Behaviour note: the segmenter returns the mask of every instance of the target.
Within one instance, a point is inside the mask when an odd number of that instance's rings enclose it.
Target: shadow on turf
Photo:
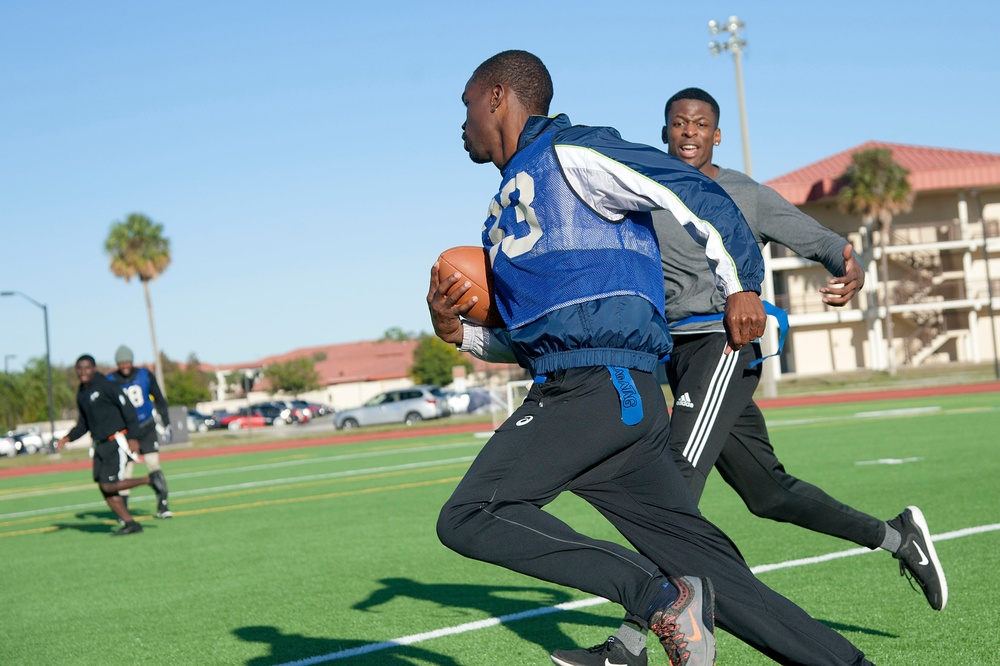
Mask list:
[[[899,638],[898,634],[875,629],[825,620],[818,620],[824,625],[838,632],[855,632],[867,635],[878,636],[892,638]]]
[[[117,516],[111,511],[95,511],[78,512],[75,517],[80,520],[89,522],[75,523],[55,523],[56,532],[63,530],[75,530],[83,533],[98,534],[111,534],[119,529],[119,525],[117,521]],[[139,519],[145,517],[141,514],[133,512],[133,517]],[[89,521],[96,519],[103,522],[96,523]],[[148,527],[148,523],[144,521],[144,528]]]
[[[386,578],[379,581],[382,586],[352,608],[364,612],[379,612],[376,607],[401,599],[431,602],[450,608],[476,611],[477,619],[484,613],[495,618],[532,612],[572,600],[570,595],[560,590],[537,587],[511,587],[461,584],[426,584],[406,578]],[[361,651],[349,658],[351,664],[413,664],[412,658],[443,666],[463,666],[462,662],[415,645],[394,645],[368,651],[371,642],[348,639],[317,638],[285,633],[273,626],[248,626],[235,629],[232,634],[247,642],[270,645],[269,655],[248,660],[246,666],[265,666],[288,663],[353,650]],[[602,630],[595,633],[593,642],[597,643],[614,630],[614,620],[574,610],[569,610],[530,616],[530,622],[516,621],[505,622],[504,626],[522,639],[537,645],[547,652],[574,647],[576,642],[564,634],[561,625],[570,624],[598,627]],[[389,641],[417,631],[407,631],[406,623],[399,623],[399,635],[385,638]]]
[[[494,617],[503,617],[532,612],[572,600],[570,595],[560,590],[538,587],[510,587],[458,584],[426,584],[406,578],[385,578],[377,581],[382,585],[365,599],[353,605],[352,609],[364,612],[378,612],[377,607],[400,600],[413,600],[436,603],[449,608],[476,611],[476,619],[484,613]],[[274,666],[350,651],[355,653],[346,656],[351,664],[408,665],[417,659],[441,666],[463,666],[463,662],[415,645],[375,645],[371,642],[349,639],[315,638],[297,634],[287,634],[273,626],[248,626],[232,630],[235,636],[248,643],[261,643],[270,646],[269,655],[248,660],[245,666]],[[505,622],[503,626],[523,640],[537,645],[548,653],[558,649],[571,649],[578,644],[563,632],[562,625],[579,625],[600,628],[587,644],[598,643],[617,628],[617,619],[592,615],[584,611],[568,610],[529,616],[530,621],[513,620]],[[895,638],[895,634],[869,628],[823,620],[825,625],[835,630]],[[407,631],[406,623],[400,623],[398,635],[385,638],[387,642],[418,631]]]
[[[250,643],[262,643],[270,646],[270,653],[266,656],[252,658],[245,662],[246,666],[268,666],[299,661],[312,657],[327,655],[348,650],[363,648],[371,643],[355,640],[344,640],[306,637],[300,634],[286,634],[272,626],[248,626],[235,629],[232,633],[239,638]],[[389,665],[412,666],[416,658],[424,662],[441,666],[462,666],[452,658],[413,645],[401,645],[375,653],[375,663]],[[352,659],[350,663],[359,663]]]
[[[87,523],[81,524],[57,523],[52,525],[57,529],[49,533],[57,533],[62,530],[74,530],[84,533],[109,535],[117,531],[119,527],[117,523],[113,524],[105,524]]]
[[[436,583],[428,584],[406,578],[383,578],[378,581],[382,587],[374,591],[365,599],[353,605],[351,609],[369,612],[374,608],[399,599],[410,599],[435,603],[449,608],[475,610],[478,619],[482,614],[498,618],[524,613],[532,613],[541,609],[572,601],[574,597],[564,591],[550,588]],[[617,627],[614,620],[577,610],[562,610],[527,617],[530,621],[505,621],[504,626],[524,640],[535,644],[547,651],[574,647],[576,642],[564,633],[561,625],[567,624],[600,627],[602,631],[594,633],[593,644],[599,643]]]

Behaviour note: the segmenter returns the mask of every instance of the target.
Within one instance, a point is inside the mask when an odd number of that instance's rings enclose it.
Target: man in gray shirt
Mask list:
[[[924,517],[918,507],[908,507],[898,516],[886,522],[845,505],[818,488],[787,473],[770,445],[765,419],[752,397],[760,378],[760,343],[729,350],[720,315],[726,303],[698,246],[665,211],[653,211],[653,221],[661,249],[666,294],[665,313],[675,343],[666,368],[674,399],[669,446],[698,502],[713,466],[756,515],[838,537],[872,549],[883,548],[899,560],[900,571],[918,583],[932,608],[940,611],[947,602],[947,585]],[[668,152],[716,181],[738,204],[761,247],[772,240],[811,260],[822,263],[833,277],[819,290],[825,303],[838,307],[848,303],[865,284],[860,258],[845,240],[793,206],[778,193],[739,172],[712,164],[713,148],[721,142],[718,104],[706,91],[690,87],[672,96],[666,105],[662,137]],[[589,650],[554,651],[552,661],[562,666],[646,666],[645,634],[636,618],[627,617],[616,635]]]

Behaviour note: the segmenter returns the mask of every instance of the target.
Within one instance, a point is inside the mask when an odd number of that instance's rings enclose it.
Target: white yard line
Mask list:
[[[223,492],[268,487],[301,482],[353,477],[376,473],[411,470],[450,464],[467,463],[471,462],[475,456],[461,457],[370,468],[301,476],[280,478],[183,491],[170,491],[170,498],[208,496]],[[68,505],[4,514],[0,514],[0,520],[58,513],[107,506],[104,501],[82,504]],[[153,500],[152,496],[136,498],[140,501]],[[169,479],[179,478],[184,475],[172,475]]]
[[[466,447],[481,447],[483,442],[461,442],[441,445],[391,449],[333,456],[323,456],[237,467],[220,467],[216,469],[184,473],[170,473],[168,481],[183,479],[226,475],[230,474],[284,468],[305,465],[315,465],[350,460],[443,450]],[[54,488],[35,489],[17,493],[12,493],[0,496],[0,502],[28,497],[40,496],[94,489],[94,483]],[[79,507],[63,507],[52,511],[71,509]],[[181,496],[181,493],[171,493],[171,495]],[[0,513],[0,520],[5,516]],[[366,473],[363,470],[357,473]]]
[[[480,630],[516,621],[567,610],[571,610],[608,603],[606,599],[594,597],[513,614],[462,624],[357,647],[332,653],[284,663],[278,666],[310,666],[371,653],[395,647],[409,645],[437,638]],[[855,556],[875,552],[867,548],[855,548],[809,558],[805,558],[752,567],[752,571],[756,574],[783,569],[818,564],[836,559]],[[965,537],[1000,530],[1000,523],[962,529],[933,536],[932,540],[936,542]]]

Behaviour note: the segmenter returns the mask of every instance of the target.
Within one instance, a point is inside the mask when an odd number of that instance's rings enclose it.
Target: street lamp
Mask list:
[[[43,310],[45,331],[46,349],[47,385],[48,391],[48,408],[50,424],[50,439],[49,446],[50,452],[55,452],[54,419],[54,407],[53,396],[52,373],[50,355],[49,329],[47,305],[39,303],[32,298],[21,292],[17,291],[1,291],[0,297],[13,296],[17,295],[22,297]]]
[[[8,365],[8,359],[16,358],[16,354],[4,354],[4,375],[9,374]]]
[[[729,38],[724,42],[712,40],[709,44],[709,49],[713,56],[717,56],[728,50],[733,55],[736,77],[739,115],[740,120],[744,170],[747,176],[753,177],[748,125],[745,104],[742,68],[742,54],[747,44],[746,40],[741,38],[740,33],[746,24],[736,16],[731,16],[724,22],[709,20],[708,25],[709,33],[714,36],[720,33],[729,33]],[[762,365],[761,387],[765,397],[776,397],[776,380],[780,373],[780,360],[779,364],[767,363]],[[764,261],[764,276],[761,296],[763,300],[774,302],[773,275],[770,265],[771,254],[769,245],[765,244],[761,251]],[[768,349],[777,349],[777,333],[773,326],[767,326],[764,336]]]

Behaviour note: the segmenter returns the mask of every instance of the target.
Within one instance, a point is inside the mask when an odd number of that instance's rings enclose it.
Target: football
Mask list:
[[[438,279],[443,280],[457,272],[462,274],[471,284],[470,288],[457,303],[463,304],[474,296],[478,297],[478,302],[464,317],[473,322],[490,327],[500,327],[504,325],[503,320],[496,308],[493,299],[492,273],[485,250],[481,247],[473,246],[459,246],[443,251],[438,258]],[[464,282],[460,281],[452,290],[456,289]]]

